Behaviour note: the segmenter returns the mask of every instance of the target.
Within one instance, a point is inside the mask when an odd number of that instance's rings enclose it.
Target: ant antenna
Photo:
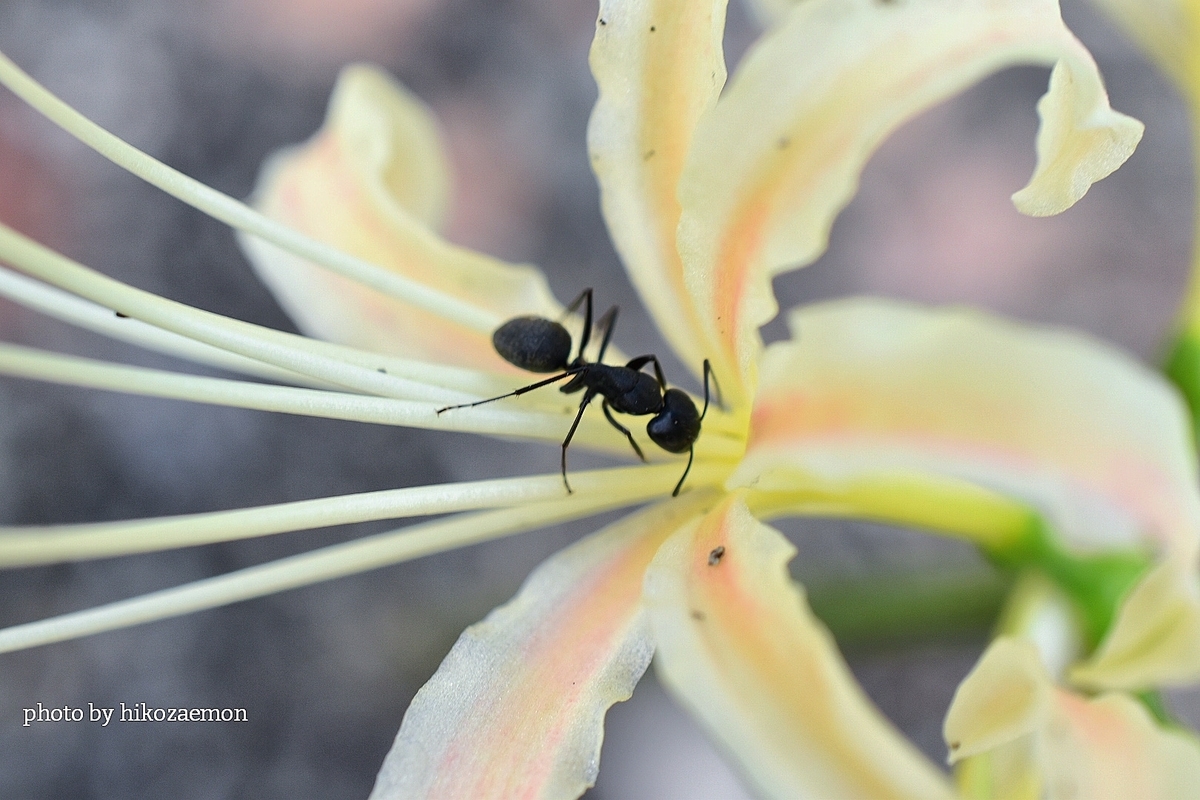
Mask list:
[[[694,443],[689,449],[689,460],[684,472],[675,487],[672,493],[672,497],[677,497],[690,471],[694,458]]]
[[[708,359],[705,359],[703,363],[704,389],[704,406],[700,416],[700,420],[704,420],[709,404],[709,386],[710,378],[716,389],[716,404],[724,411],[724,406],[719,383]]]
[[[440,414],[446,411],[456,409],[474,407],[510,397],[519,396],[533,390],[556,382],[585,370],[589,365],[586,364],[571,368],[550,378],[532,384],[502,395],[475,402],[448,406],[437,409],[436,414]]]
[[[715,385],[717,396],[717,404],[723,407],[719,384],[713,371],[709,360],[705,359],[703,364],[704,386],[704,406],[699,418],[703,420],[709,407],[710,393],[709,387],[710,381]],[[684,472],[672,492],[672,497],[677,497],[691,469],[694,459],[694,442],[689,448],[689,460]],[[658,367],[657,359],[654,359],[656,368]]]

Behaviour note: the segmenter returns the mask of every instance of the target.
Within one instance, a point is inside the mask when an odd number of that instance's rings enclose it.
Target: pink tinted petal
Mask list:
[[[825,627],[812,616],[801,589],[790,581],[786,565],[796,551],[777,532],[754,519],[738,495],[733,495],[702,519],[671,537],[658,553],[646,575],[646,601],[658,646],[656,661],[662,681],[699,718],[713,737],[731,754],[761,796],[783,798],[948,798],[953,795],[943,776],[891,727],[858,687]]]
[[[771,346],[765,354],[747,453],[728,485],[752,487],[776,509],[829,510],[948,530],[991,546],[1002,545],[1000,534],[1022,533],[1021,506],[1035,509],[1071,551],[1082,553],[1116,549],[1150,549],[1166,559],[1129,594],[1093,663],[1075,676],[1094,686],[1125,688],[1200,678],[1200,591],[1196,562],[1200,539],[1200,499],[1190,428],[1179,397],[1160,376],[1114,350],[1077,334],[1020,326],[966,309],[929,310],[898,302],[856,299],[811,306],[792,315],[795,340]]]
[[[556,316],[561,310],[548,291],[543,276],[534,268],[509,265],[445,242],[432,231],[442,216],[448,184],[436,126],[423,104],[379,70],[361,65],[345,69],[333,94],[323,129],[307,143],[279,152],[265,164],[253,199],[259,210],[307,234],[477,307],[496,324],[521,314]],[[343,278],[252,237],[242,237],[243,247],[260,276],[306,334],[362,348],[437,362],[505,372],[512,370],[493,352],[489,329],[476,331]]]
[[[960,685],[947,717],[945,731],[954,761],[962,760],[959,779],[968,797],[991,798],[1022,796],[1057,799],[1084,798],[1091,800],[1164,800],[1193,796],[1200,783],[1200,745],[1194,735],[1163,729],[1154,723],[1143,706],[1125,694],[1111,693],[1091,700],[1055,686],[1030,642],[1003,636],[992,644],[974,670]]]
[[[1014,324],[978,311],[956,308],[929,309],[896,301],[858,298],[809,306],[791,315],[794,340],[770,346],[762,362],[762,382],[753,413],[747,454],[730,483],[781,492],[804,490],[804,479],[829,487],[890,479],[935,491],[940,484],[952,496],[966,483],[1015,498],[1039,510],[1073,550],[1155,546],[1162,550],[1194,554],[1200,534],[1200,496],[1188,422],[1177,393],[1158,375],[1114,349],[1075,333]]]
[[[1094,61],[1061,21],[1057,0],[804,0],[749,53],[717,105],[699,121],[678,190],[682,208],[678,239],[688,288],[710,335],[721,343],[722,355],[739,365],[751,386],[761,344],[757,329],[778,312],[770,281],[779,272],[811,263],[825,248],[834,217],[853,195],[865,161],[888,134],[905,121],[999,69],[1019,63],[1054,65],[1049,91],[1039,104],[1038,164],[1029,185],[1012,198],[1020,211],[1035,215],[1058,213],[1078,200],[1091,184],[1121,165],[1140,140],[1142,124],[1111,110]]]
[[[600,185],[603,211],[615,244],[633,282],[665,337],[696,375],[711,349],[703,340],[704,330],[686,292],[675,237],[680,211],[676,190],[697,118],[715,102],[726,77],[722,48],[726,0],[602,0],[589,63],[601,92],[589,123],[588,140],[592,166]],[[731,392],[736,389],[731,377],[726,381]]]
[[[603,715],[613,703],[627,699],[650,661],[654,646],[640,603],[643,572],[663,540],[688,519],[712,504],[712,493],[697,492],[635,514],[553,556],[532,573],[516,598],[464,632],[437,672],[415,697],[378,777],[372,798],[554,798],[578,796],[595,781],[603,732]]]

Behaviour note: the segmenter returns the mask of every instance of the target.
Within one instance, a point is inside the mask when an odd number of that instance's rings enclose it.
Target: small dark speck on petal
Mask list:
[[[651,33],[655,32],[656,30],[656,26],[651,25],[649,29]]]
[[[603,18],[599,18],[598,22],[600,26],[605,26],[607,25],[607,21]]]
[[[691,610],[691,616],[694,620],[701,621],[705,621],[705,615],[702,611],[696,610]]]
[[[788,148],[791,142],[789,137],[781,137],[777,142],[778,148],[782,150]]]
[[[949,743],[950,750],[958,750],[961,746],[961,742],[954,742]]]
[[[648,160],[655,156],[656,150],[652,149],[646,152],[643,156],[644,160]]]
[[[726,549],[723,545],[719,545],[710,552],[708,558],[708,562],[709,566],[717,566],[725,555]]]
[[[115,313],[116,317],[124,319],[129,317],[128,316],[128,315],[118,311],[113,312]]]
[[[382,374],[387,374],[387,372],[385,368],[381,367],[377,369],[378,372]]]

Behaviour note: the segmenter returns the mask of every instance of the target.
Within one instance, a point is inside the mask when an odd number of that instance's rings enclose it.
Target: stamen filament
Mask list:
[[[647,480],[640,491],[617,499],[600,494],[589,497],[576,496],[502,510],[467,514],[331,546],[218,576],[120,601],[0,630],[0,653],[23,649],[182,615],[305,586],[515,534],[633,504],[665,493],[663,487]]]
[[[91,331],[161,353],[197,363],[262,378],[303,385],[327,385],[286,370],[203,343],[131,318],[119,318],[109,309],[0,266],[0,295],[35,311]]]
[[[566,493],[559,473],[544,475],[402,488],[224,511],[160,518],[85,524],[0,528],[0,567],[28,566],[101,558],[172,549],[345,524],[514,506],[563,498]],[[647,485],[669,488],[678,476],[678,467],[671,464],[576,472],[570,477],[576,494],[580,499],[601,495],[614,502],[643,493]],[[721,478],[716,472],[696,469],[690,479],[695,487]]]
[[[242,203],[168,166],[130,145],[85,117],[42,86],[0,52],[0,82],[65,131],[109,160],[183,202],[230,226],[261,238],[301,258],[311,261],[390,296],[398,298],[475,330],[489,333],[503,321],[490,312],[432,288],[349,255],[329,245],[319,242],[266,217]]]
[[[0,295],[31,309],[81,328],[162,353],[197,363],[286,383],[314,387],[329,387],[333,385],[198,341],[130,317],[120,318],[112,310],[0,266]],[[497,376],[477,370],[419,361],[367,351],[257,326],[253,332],[266,338],[298,346],[369,369],[471,395],[488,396],[508,391],[510,383]]]
[[[161,328],[222,349],[369,394],[444,403],[462,401],[462,395],[442,388],[377,371],[322,354],[303,337],[293,337],[255,325],[191,307],[124,284],[71,260],[0,224],[0,257],[24,272],[82,297]]]
[[[192,375],[124,365],[55,353],[0,342],[0,373],[23,378],[111,391],[217,405],[367,423],[475,433],[556,443],[560,442],[571,420],[570,414],[507,403],[488,404],[463,412],[437,413],[440,404]],[[593,418],[582,421],[575,441],[591,449],[618,454],[627,454],[627,445],[601,419]],[[736,458],[742,445],[736,440],[720,436],[707,436],[697,443],[698,458]]]
[[[0,374],[97,389],[249,409],[360,422],[431,429],[464,431],[556,441],[565,430],[568,420],[565,416],[503,406],[482,407],[469,414],[436,414],[439,404],[192,375],[118,364],[59,354],[0,342]]]

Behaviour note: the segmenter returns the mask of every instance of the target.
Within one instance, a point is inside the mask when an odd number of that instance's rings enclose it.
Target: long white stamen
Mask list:
[[[347,495],[234,510],[151,519],[70,525],[0,528],[0,567],[26,566],[109,557],[222,542],[337,525],[505,507],[559,499],[567,495],[560,474],[422,486]],[[572,473],[571,481],[575,496],[583,500],[600,495],[614,503],[643,495],[647,486],[658,486],[665,496],[679,475],[676,465],[655,465]],[[688,477],[692,489],[723,477],[710,468],[697,468]]]
[[[569,420],[562,415],[534,412],[500,405],[482,406],[468,414],[436,414],[439,404],[191,375],[115,364],[0,343],[0,374],[112,391],[250,409],[378,424],[528,437],[550,441],[561,436]]]
[[[444,403],[462,401],[462,395],[442,388],[380,372],[325,355],[308,340],[194,308],[124,284],[71,260],[0,224],[0,258],[26,273],[92,301],[153,325],[222,349],[369,394]]]
[[[209,345],[130,317],[119,317],[112,310],[0,266],[0,295],[31,309],[79,327],[152,350],[194,362],[245,374],[298,385],[329,387],[334,385]],[[511,389],[510,382],[493,375],[475,370],[417,361],[362,350],[260,327],[254,332],[266,338],[313,349],[317,352],[369,369],[460,392],[473,397],[483,397],[502,393]]]
[[[260,214],[244,204],[166,165],[130,145],[77,112],[34,80],[6,56],[0,53],[0,82],[61,128],[108,159],[151,184],[218,220],[277,245],[287,251],[392,296],[478,331],[489,333],[503,321],[493,313],[357,258],[301,234]]]
[[[164,619],[292,589],[494,539],[636,503],[640,498],[629,496],[615,502],[603,496],[573,497],[508,509],[469,514],[442,521],[431,522],[323,548],[254,567],[117,602],[0,630],[0,652],[22,649]],[[662,487],[656,485],[641,493],[640,500],[662,495]]]
[[[571,419],[570,415],[502,402],[437,414],[439,404],[191,375],[111,363],[0,343],[0,374],[90,388],[249,409],[377,424],[478,433],[558,443],[563,437]],[[602,419],[593,416],[582,421],[575,440],[584,447],[627,455],[627,446]],[[736,458],[742,446],[737,440],[718,436],[704,436],[697,445],[697,452],[712,458]]]
[[[190,339],[131,318],[120,318],[110,309],[85,300],[0,266],[0,295],[33,310],[91,331],[162,353],[193,362],[253,376],[290,383],[313,385],[306,377]]]

